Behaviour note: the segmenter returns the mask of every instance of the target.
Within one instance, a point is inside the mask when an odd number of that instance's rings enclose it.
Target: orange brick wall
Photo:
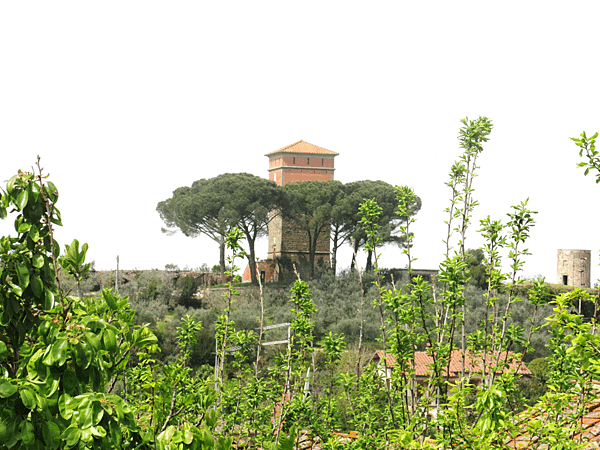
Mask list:
[[[264,271],[265,273],[265,277],[264,282],[271,282],[275,281],[275,265],[273,261],[269,260],[257,261],[257,267],[259,274]],[[242,276],[242,282],[250,282],[251,280],[250,266],[248,264]]]
[[[334,161],[334,157],[324,157],[321,155],[291,154],[281,155],[272,155],[269,160],[269,179],[276,182],[280,186],[293,182],[297,182],[313,180],[326,181],[333,179]]]

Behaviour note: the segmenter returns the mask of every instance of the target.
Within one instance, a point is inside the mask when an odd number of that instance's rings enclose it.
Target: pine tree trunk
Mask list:
[[[247,237],[248,244],[249,248],[249,254],[248,254],[250,274],[251,274],[251,279],[252,285],[257,286],[258,284],[257,276],[256,261],[254,245],[254,240]]]
[[[220,267],[220,271],[221,283],[225,283],[226,282],[225,277],[225,240],[224,236],[222,236],[219,243],[220,249],[220,261],[219,259]]]

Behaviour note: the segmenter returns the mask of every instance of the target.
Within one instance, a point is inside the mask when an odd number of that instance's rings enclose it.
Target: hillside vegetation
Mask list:
[[[465,243],[475,202],[472,196],[477,157],[492,130],[492,122],[482,116],[473,122],[465,119],[458,135],[463,153],[451,169],[446,256],[433,285],[417,275],[404,284],[386,283],[377,259],[385,238],[379,222],[383,210],[374,199],[365,199],[358,208],[367,251],[372,254],[373,270],[325,274],[308,282],[298,279],[291,285],[242,290],[232,284],[198,298],[194,277],[167,277],[161,272],[138,272],[115,292],[93,278],[85,260],[88,247],[76,240],[62,249],[54,239],[54,229],[61,225],[57,189],[38,168],[38,174],[20,172],[8,181],[0,199],[0,219],[13,215],[17,236],[0,238],[0,449],[122,449],[159,450],[256,448],[286,450],[301,448],[340,449],[503,449],[518,448],[582,449],[597,439],[597,433],[588,432],[590,405],[596,404],[600,390],[600,344],[596,313],[597,297],[578,288],[554,296],[542,280],[535,280],[527,289],[519,277],[537,214],[524,201],[512,207],[504,221],[488,217],[478,224],[486,243],[482,249],[484,277],[479,276]],[[408,186],[397,186],[396,193],[398,224],[410,273],[414,258],[411,253],[414,193]],[[224,237],[228,275],[233,282],[244,257],[242,231],[233,226]],[[598,169],[594,141],[583,136],[575,142],[590,155],[591,167]],[[508,273],[501,271],[503,256],[511,263]]]

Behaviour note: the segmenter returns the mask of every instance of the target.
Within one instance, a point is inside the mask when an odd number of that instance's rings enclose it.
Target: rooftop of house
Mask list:
[[[586,402],[581,414],[583,414],[576,419],[571,418],[572,409],[562,410],[558,419],[565,421],[564,427],[573,429],[569,437],[570,440],[583,442],[585,446],[584,450],[600,449],[600,384],[597,382],[591,382],[589,388],[593,397],[589,402]],[[531,408],[517,416],[516,420],[522,431],[522,434],[506,442],[508,447],[518,449],[533,449],[546,450],[551,447],[547,444],[540,442],[540,436],[536,435],[530,435],[528,432],[528,426],[535,421],[545,422],[546,421],[556,421],[557,419],[554,415],[550,416],[548,411],[541,411],[538,406]],[[578,398],[580,398],[579,394],[576,392]]]
[[[507,366],[505,370],[522,375],[530,376],[532,375],[528,368],[523,364],[520,361],[513,352],[500,352],[499,365],[503,365],[505,360]],[[415,376],[420,377],[427,376],[433,363],[433,357],[422,351],[417,351],[415,354]],[[465,371],[473,373],[483,373],[483,355],[467,352],[465,359]],[[462,369],[462,350],[453,350],[451,354],[449,369],[451,377],[459,377]],[[490,354],[486,355],[486,373],[489,373],[490,367],[496,366],[496,361],[498,357],[497,351],[494,355]],[[395,357],[392,353],[387,353],[386,358],[387,365],[392,368],[398,365]],[[372,359],[379,363],[384,354],[383,350],[378,350]]]
[[[302,140],[282,148],[278,150],[265,154],[265,156],[271,156],[275,154],[282,153],[308,154],[325,155],[335,156],[339,154],[339,153],[308,143]]]

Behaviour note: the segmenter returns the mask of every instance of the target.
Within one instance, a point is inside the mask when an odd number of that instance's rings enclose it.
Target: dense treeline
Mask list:
[[[380,218],[382,242],[404,247],[406,239],[397,232],[401,218],[394,213],[397,207],[394,186],[382,181],[358,181],[345,184],[334,180],[324,182],[312,181],[293,183],[280,187],[274,182],[246,173],[233,174],[229,173],[209,179],[198,180],[189,187],[181,187],[174,191],[172,197],[158,204],[157,210],[168,228],[162,231],[169,233],[179,230],[187,236],[207,235],[219,244],[221,275],[225,274],[225,238],[231,227],[237,227],[244,232],[247,257],[253,284],[257,285],[255,246],[256,239],[266,234],[269,222],[277,215],[293,218],[304,233],[307,242],[310,279],[315,275],[315,252],[319,237],[330,232],[332,253],[331,266],[335,274],[337,266],[337,251],[344,244],[353,246],[355,252],[364,247],[367,238],[358,213],[358,206],[366,199],[375,199],[382,208],[383,213]],[[421,207],[421,200],[416,195],[409,206],[410,214],[415,215]],[[366,269],[371,270],[372,253],[368,252]]]

